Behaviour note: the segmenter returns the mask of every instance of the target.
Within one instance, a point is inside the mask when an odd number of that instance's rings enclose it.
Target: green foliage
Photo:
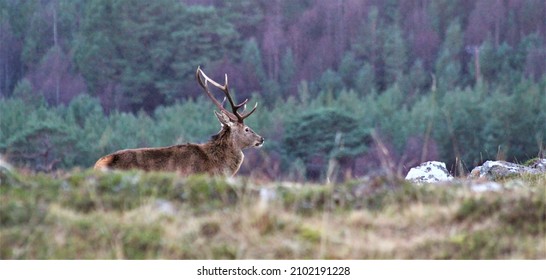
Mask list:
[[[0,149],[16,162],[23,165],[28,164],[36,169],[49,171],[56,164],[60,163],[65,164],[70,164],[70,162],[64,162],[61,159],[65,153],[70,153],[74,145],[76,139],[72,138],[68,131],[68,126],[64,121],[59,109],[55,109],[51,110],[43,105],[36,107],[29,104],[22,103],[17,100],[11,100],[3,104],[5,106],[0,124],[2,131],[0,135]]]
[[[319,243],[321,239],[321,231],[319,230],[304,226],[303,226],[298,230],[299,238],[312,243]]]
[[[354,75],[359,71],[359,69],[361,66],[361,61],[357,60],[353,52],[347,52],[344,56],[340,63],[338,71],[342,79],[343,86],[346,88],[355,88],[355,82],[358,81],[358,78],[365,78],[365,76],[359,77]]]
[[[87,95],[80,95],[73,100],[66,109],[65,119],[67,124],[70,135],[77,140],[75,144],[73,153],[65,154],[65,159],[70,158],[70,163],[67,163],[68,166],[78,165],[88,167],[93,165],[98,154],[107,152],[104,145],[103,134],[107,125],[107,118],[104,114],[100,103],[95,99]]]
[[[484,197],[478,198],[470,198],[463,200],[459,208],[456,213],[455,218],[457,221],[470,220],[485,219],[493,215],[498,211],[501,206],[501,201],[488,199]]]
[[[473,165],[492,158],[521,161],[544,154],[546,109],[544,63],[545,37],[536,23],[544,6],[540,1],[525,2],[506,9],[506,0],[494,4],[508,12],[502,16],[493,13],[485,25],[475,16],[483,13],[484,5],[469,5],[456,1],[434,1],[418,5],[393,1],[380,5],[368,5],[360,1],[344,1],[328,4],[318,1],[289,2],[220,1],[130,0],[92,0],[20,1],[0,0],[0,42],[0,81],[0,151],[11,163],[37,170],[92,166],[97,157],[120,149],[147,146],[164,146],[189,142],[204,142],[219,129],[209,101],[198,97],[203,95],[195,82],[194,69],[200,65],[214,76],[227,72],[236,90],[260,104],[257,112],[247,123],[267,139],[265,147],[249,156],[262,165],[262,170],[271,170],[269,159],[283,166],[281,175],[297,178],[313,168],[311,162],[287,153],[284,140],[291,137],[291,120],[327,107],[355,118],[361,127],[377,129],[379,140],[384,141],[395,164],[406,166],[424,158],[412,154],[412,140],[421,139],[434,150],[433,154],[450,166],[458,159],[470,169]],[[374,153],[351,153],[337,156],[350,163],[361,155],[376,160]],[[479,52],[482,81],[475,81],[475,50]],[[322,149],[318,158],[327,159],[333,156],[331,149]],[[312,140],[333,143],[336,135],[329,135],[327,140],[318,138]],[[417,45],[431,51],[426,53],[416,50]],[[349,134],[344,133],[341,140],[348,141]]]
[[[23,101],[27,104],[32,104],[30,105],[38,106],[44,103],[42,96],[36,95],[29,80],[27,79],[21,79],[17,84],[14,89],[13,94],[14,97],[19,99]]]
[[[177,144],[181,144],[189,142],[202,142],[206,141],[208,136],[212,135],[219,130],[219,123],[214,116],[211,102],[207,99],[200,98],[194,101],[190,100],[183,103],[177,103],[171,106],[165,107],[160,107],[156,109],[153,115],[153,124],[150,128],[149,136],[154,138],[153,144],[163,146]]]
[[[454,21],[449,24],[446,33],[446,38],[440,49],[439,56],[436,62],[435,71],[438,81],[437,80],[438,85],[441,90],[449,90],[454,89],[459,82],[462,68],[459,58],[463,47],[463,40],[461,26],[458,21]]]
[[[358,120],[345,113],[329,108],[321,108],[301,115],[286,123],[286,128],[284,142],[284,146],[285,152],[289,158],[301,158],[308,165],[315,165],[313,169],[318,169],[319,174],[324,171],[325,165],[329,158],[351,158],[366,151],[370,141],[369,134],[369,129],[359,124]],[[312,163],[318,159],[319,163]]]
[[[280,85],[280,89],[282,96],[286,98],[296,91],[292,86],[295,79],[294,75],[295,75],[297,70],[296,65],[295,59],[292,51],[289,47],[285,53],[282,58],[281,63],[281,70],[279,80]]]
[[[385,28],[383,36],[384,36],[383,53],[382,58],[385,64],[385,73],[384,82],[387,86],[400,80],[403,74],[405,73],[408,61],[407,47],[406,47],[404,39],[402,37],[402,32],[398,24]]]
[[[244,43],[242,50],[241,59],[247,68],[248,72],[253,73],[257,79],[262,85],[266,80],[266,75],[261,56],[261,52],[255,38],[252,38]]]
[[[408,75],[407,75],[403,85],[405,89],[404,91],[410,93],[408,94],[413,94],[427,92],[428,90],[427,86],[429,86],[431,82],[431,76],[426,71],[422,61],[417,59],[410,69]]]
[[[484,79],[489,82],[494,80],[495,75],[496,76],[497,72],[500,68],[503,59],[498,52],[498,49],[493,46],[492,38],[488,38],[480,47],[480,54],[479,54],[481,73]]]
[[[123,228],[120,230],[126,232],[122,238],[122,242],[124,250],[122,253],[130,259],[154,259],[158,255],[161,248],[161,237],[163,234],[162,230],[159,224],[148,224],[138,225],[134,226],[130,226],[127,228]]]
[[[0,143],[0,148],[5,149],[9,146],[8,139],[18,132],[22,128],[28,125],[28,111],[29,113],[28,107],[22,99],[9,99],[5,100],[0,100],[0,109],[2,112],[2,116],[0,119],[0,140],[2,140]]]
[[[322,75],[319,81],[319,86],[321,93],[332,96],[334,92],[341,90],[342,86],[343,86],[343,82],[339,74],[330,69],[327,69]]]
[[[63,93],[57,102],[67,102],[82,91],[84,79],[90,94],[99,97],[108,112],[114,109],[136,112],[142,109],[150,113],[160,106],[193,96],[193,71],[198,64],[219,73],[222,67],[238,74],[249,67],[258,80],[251,83],[244,81],[238,90],[260,92],[268,97],[268,102],[294,95],[298,84],[306,78],[312,88],[312,98],[321,93],[312,87],[324,81],[321,74],[330,69],[341,79],[343,88],[356,90],[364,95],[376,87],[382,91],[398,83],[404,92],[411,95],[426,86],[430,72],[436,75],[439,89],[443,92],[472,85],[474,81],[473,49],[479,50],[484,82],[510,89],[523,78],[542,79],[545,42],[544,34],[534,22],[541,22],[544,2],[534,1],[513,5],[502,2],[495,3],[494,10],[508,12],[494,13],[482,20],[479,15],[485,14],[483,1],[476,5],[469,5],[460,1],[442,1],[420,5],[393,1],[379,5],[369,5],[360,1],[332,4],[308,1],[302,3],[239,1],[232,2],[159,0],[151,2],[140,0],[92,0],[18,1],[0,0],[0,38],[3,44],[0,49],[2,65],[0,78],[1,96],[11,97],[16,86],[23,79],[30,80],[33,87],[41,89],[35,96],[52,94],[42,90],[53,82],[47,76],[63,77]],[[340,15],[337,20],[325,14]],[[265,78],[266,68],[271,76]],[[424,53],[415,48],[430,50]]]
[[[538,89],[524,84],[521,84],[517,91],[512,95],[503,94],[497,91],[490,96],[491,100],[487,104],[483,110],[488,120],[484,125],[483,132],[486,141],[483,148],[491,153],[498,152],[501,156],[510,160],[516,160],[523,155],[530,157],[537,154],[537,143],[540,143],[544,129],[544,118],[540,119],[543,115],[543,110],[540,106],[545,95],[540,95]],[[517,135],[528,135],[525,137],[520,137]]]
[[[280,156],[286,175],[297,179],[302,172],[322,173],[329,158],[333,157],[350,162],[359,156],[365,154],[369,143],[369,129],[375,128],[381,138],[391,143],[395,153],[403,153],[409,137],[429,137],[434,142],[440,159],[452,166],[457,157],[468,168],[485,160],[500,157],[511,161],[522,162],[538,155],[546,142],[546,129],[544,125],[546,100],[543,87],[529,80],[524,80],[514,87],[513,94],[499,88],[490,93],[487,87],[439,92],[408,98],[397,85],[380,94],[372,94],[361,97],[356,91],[338,90],[322,93],[319,98],[297,101],[292,98],[287,102],[273,103],[269,111],[264,105],[247,123],[267,139],[263,152]],[[89,167],[101,156],[121,149],[148,146],[165,146],[190,142],[204,142],[220,128],[212,113],[213,109],[209,101],[203,98],[158,108],[150,115],[143,112],[137,114],[116,112],[105,115],[98,100],[82,94],[65,107],[48,107],[42,102],[27,102],[18,98],[0,100],[2,115],[0,119],[0,151],[14,164],[47,171],[58,168]],[[264,97],[256,94],[251,99],[263,105]],[[336,144],[336,133],[341,132],[340,142]],[[319,161],[319,165],[313,165],[312,158]],[[300,112],[294,115],[285,112]],[[21,92],[26,87],[22,83]],[[305,86],[299,89],[304,92]]]
[[[172,102],[181,96],[180,89],[190,81],[193,82],[193,72],[197,65],[203,65],[219,59],[226,53],[231,53],[236,46],[237,32],[229,22],[225,22],[214,7],[188,6],[178,1],[170,0],[155,1],[151,3],[147,1],[107,1],[96,1],[88,4],[83,22],[82,35],[76,50],[76,61],[92,92],[97,93],[112,85],[116,86],[114,95],[121,97],[133,108],[140,108],[143,104],[152,109],[164,102]],[[96,69],[105,69],[105,71],[96,71]]]
[[[237,202],[237,196],[233,187],[224,181],[217,178],[210,178],[209,176],[201,175],[197,175],[189,178],[186,182],[187,186],[183,196],[189,203],[198,209],[206,210],[210,207],[220,207]]]
[[[363,95],[367,95],[373,93],[375,89],[375,81],[376,83],[375,75],[373,70],[373,66],[366,62],[356,73],[355,84],[355,89]]]
[[[388,139],[392,141],[396,149],[400,151],[404,145],[407,137],[415,133],[412,129],[413,120],[408,117],[409,111],[405,102],[405,97],[397,83],[381,94],[375,94],[367,96],[366,100],[362,101],[365,107],[361,109],[365,112],[363,120],[367,125],[376,129],[382,139]]]
[[[487,120],[482,109],[484,104],[488,103],[485,95],[482,90],[473,91],[469,90],[461,91],[457,90],[446,93],[440,109],[443,115],[439,122],[446,128],[435,132],[436,139],[451,139],[448,141],[441,141],[442,158],[459,159],[466,164],[470,166],[479,164],[486,158],[492,158],[496,154],[483,154],[484,135],[479,131],[483,131],[483,125]]]
[[[467,165],[475,165],[487,159],[500,157],[513,161],[523,161],[538,154],[545,140],[543,120],[545,115],[540,108],[544,102],[544,95],[540,93],[540,89],[525,82],[521,82],[517,88],[516,93],[508,94],[498,90],[490,94],[484,92],[485,88],[468,89],[463,91],[456,90],[447,93],[440,101],[442,116],[435,119],[434,137],[441,145],[442,158],[454,159],[459,158]]]

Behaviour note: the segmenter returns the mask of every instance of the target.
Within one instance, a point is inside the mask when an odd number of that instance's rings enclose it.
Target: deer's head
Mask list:
[[[250,147],[261,147],[264,142],[264,138],[254,132],[251,128],[244,124],[244,120],[254,112],[257,107],[257,102],[252,110],[247,113],[244,113],[248,99],[237,105],[234,102],[229,91],[227,73],[225,76],[225,81],[224,85],[221,85],[210,78],[198,67],[196,74],[198,82],[208,96],[218,108],[219,112],[214,112],[222,126],[222,130],[220,134],[225,133],[225,135],[229,135],[231,141],[236,147],[242,149]],[[207,84],[210,83],[214,86],[222,91],[225,95],[223,102],[219,102],[210,91]],[[228,101],[232,109],[231,113],[223,107],[227,98]],[[243,113],[238,111],[243,107]]]

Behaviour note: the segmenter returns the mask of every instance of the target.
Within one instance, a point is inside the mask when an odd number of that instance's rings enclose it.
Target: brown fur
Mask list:
[[[196,73],[197,81],[207,95],[221,111],[215,113],[222,126],[221,131],[208,142],[203,144],[187,144],[156,148],[145,148],[121,150],[101,158],[95,163],[94,169],[141,169],[147,171],[162,171],[177,172],[183,175],[198,173],[207,173],[213,175],[233,175],[239,170],[244,158],[243,149],[254,146],[258,147],[263,144],[264,138],[256,134],[248,126],[244,125],[244,119],[251,115],[256,109],[257,103],[249,113],[238,113],[239,108],[244,109],[248,99],[237,105],[232,98],[228,90],[227,74],[225,78],[225,84],[221,85],[207,77],[198,66]],[[232,112],[228,112],[209,90],[208,82],[223,91],[232,108]]]
[[[187,175],[197,173],[207,173],[213,175],[234,175],[238,170],[243,161],[244,156],[242,150],[249,147],[262,145],[264,141],[262,137],[253,132],[250,128],[241,123],[231,121],[222,114],[216,114],[222,124],[222,130],[208,142],[203,144],[186,144],[167,147],[130,149],[123,150],[104,156],[97,161],[94,167],[96,169],[139,169],[147,171],[160,171],[177,172],[183,175]]]

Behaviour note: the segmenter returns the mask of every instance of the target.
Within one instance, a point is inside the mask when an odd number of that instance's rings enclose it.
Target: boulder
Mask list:
[[[425,162],[418,166],[410,169],[410,170],[405,178],[407,180],[418,183],[431,183],[449,181],[453,180],[453,176],[449,172],[446,167],[446,163],[435,161],[429,161]]]
[[[0,171],[4,170],[7,171],[12,171],[12,169],[11,165],[4,160],[2,155],[0,153]]]
[[[531,174],[536,174],[546,172],[546,159],[539,159],[529,166],[522,165],[508,162],[504,161],[487,161],[481,166],[476,167],[470,172],[469,178],[474,179],[483,178],[489,180],[496,180],[512,176],[526,173]]]
[[[533,160],[529,166],[532,168],[536,169],[538,171],[542,172],[546,172],[546,158],[542,158],[541,160],[540,158],[538,159]]]
[[[0,186],[3,185],[7,185],[11,184],[14,180],[16,180],[13,173],[12,174],[13,167],[3,159],[2,155],[0,153]]]

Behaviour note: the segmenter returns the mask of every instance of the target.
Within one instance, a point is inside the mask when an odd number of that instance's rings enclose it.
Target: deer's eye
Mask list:
[[[245,132],[249,132],[250,130],[247,126],[245,129]]]

